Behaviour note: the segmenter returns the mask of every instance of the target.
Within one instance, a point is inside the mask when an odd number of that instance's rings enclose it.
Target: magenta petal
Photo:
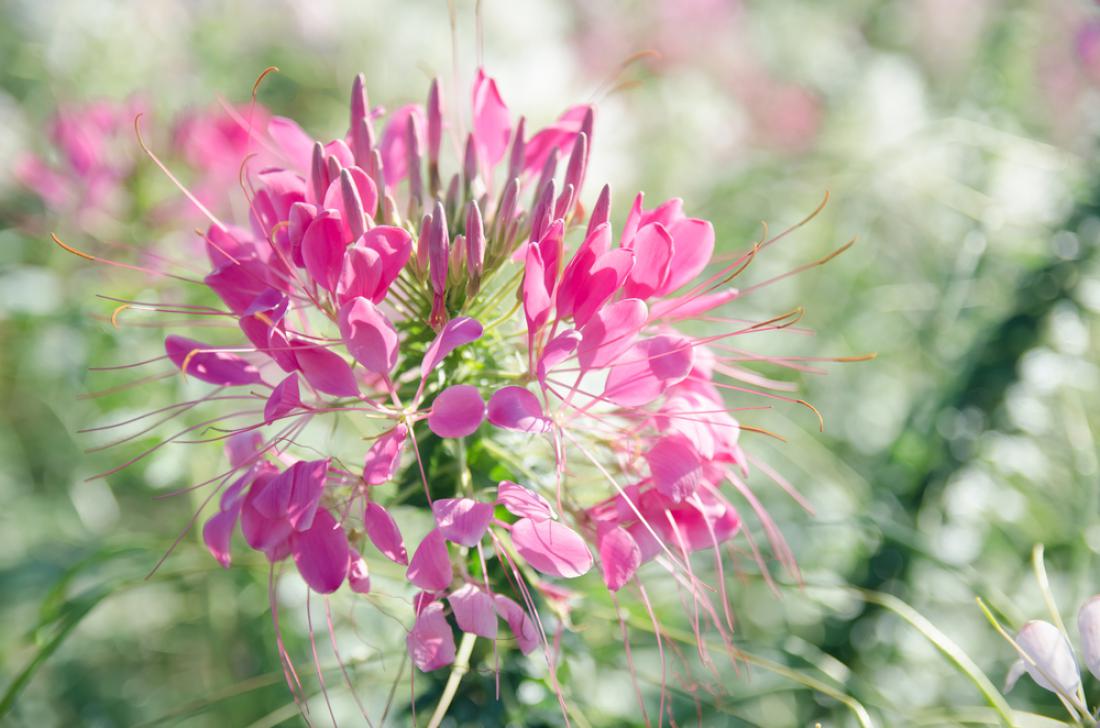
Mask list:
[[[239,501],[234,509],[228,510],[221,510],[205,522],[203,529],[203,539],[207,548],[223,567],[228,568],[231,562],[230,547],[233,532],[236,525],[241,508]]]
[[[662,295],[674,291],[690,281],[704,269],[709,262],[713,253],[715,242],[715,232],[710,222],[693,218],[682,218],[666,226],[675,243],[675,251],[668,278],[658,293]]]
[[[637,298],[626,298],[607,306],[596,314],[580,331],[582,339],[577,348],[577,356],[582,369],[600,368],[608,365],[631,347],[639,333],[647,322],[648,312],[646,304]]]
[[[553,368],[570,357],[577,349],[582,339],[580,332],[573,330],[562,332],[547,344],[537,365],[537,374],[540,385],[545,389],[547,376]]]
[[[664,226],[658,223],[644,225],[638,232],[633,241],[632,249],[635,255],[635,260],[624,288],[624,296],[645,299],[662,289],[668,279],[675,249],[673,239]]]
[[[407,636],[407,647],[412,661],[421,671],[429,672],[451,664],[455,658],[455,644],[452,630],[443,614],[443,606],[438,602],[433,602],[422,609],[417,617],[413,627]]]
[[[318,507],[325,483],[329,461],[328,459],[312,461],[299,461],[267,483],[254,500],[254,506],[264,517],[272,519],[282,518],[295,530],[302,531],[310,528]]]
[[[401,228],[390,226],[376,226],[364,234],[360,241],[363,246],[378,253],[381,267],[379,281],[373,293],[367,296],[378,304],[385,296],[390,286],[407,263],[412,251],[412,238],[408,231]]]
[[[264,423],[268,424],[290,413],[301,405],[298,377],[297,373],[291,373],[273,389],[264,408]]]
[[[604,581],[610,591],[617,591],[634,576],[642,561],[642,553],[638,544],[630,534],[621,527],[615,525],[597,538]]]
[[[264,442],[263,434],[256,430],[250,430],[233,434],[226,441],[225,451],[231,467],[237,468],[252,460]]]
[[[550,504],[539,494],[519,484],[509,481],[501,481],[498,486],[497,503],[517,517],[535,520],[548,520],[553,516]]]
[[[576,294],[573,314],[575,325],[579,327],[585,325],[597,311],[604,307],[608,300],[621,289],[634,264],[634,255],[631,251],[620,249],[608,250],[597,259],[582,280],[582,290]]]
[[[452,592],[448,599],[458,626],[463,632],[470,633],[489,639],[495,639],[498,631],[497,617],[491,597],[483,591],[471,584],[467,584]]]
[[[551,421],[543,415],[541,406],[536,396],[527,389],[517,386],[507,386],[494,392],[488,404],[487,414],[490,424],[506,429],[532,433],[548,432],[552,426]]]
[[[342,223],[339,214],[331,210],[326,210],[318,215],[309,226],[303,238],[301,249],[306,269],[312,279],[321,287],[330,292],[336,292],[342,269],[345,250],[348,241],[344,236]]]
[[[242,532],[246,542],[252,548],[264,552],[268,559],[273,562],[281,560],[289,553],[288,539],[294,530],[287,521],[279,517],[272,518],[267,516],[255,507],[255,502],[274,478],[275,474],[272,470],[257,477],[245,498],[242,507],[240,517]]]
[[[543,573],[564,578],[572,578],[585,574],[593,566],[593,557],[581,536],[563,524],[554,520],[537,521],[526,517],[516,522],[511,529],[511,537],[517,551],[533,568]]]
[[[349,585],[353,592],[361,594],[366,594],[370,593],[371,586],[368,566],[366,562],[355,548],[351,548],[347,577]]]
[[[426,350],[421,364],[421,376],[426,378],[447,355],[457,347],[478,339],[482,335],[483,329],[481,325],[477,320],[467,317],[459,317],[449,321],[443,328]]]
[[[371,502],[366,505],[364,516],[364,524],[366,532],[372,543],[383,555],[396,563],[405,565],[409,563],[405,546],[396,522],[384,508],[376,503]]]
[[[232,386],[259,383],[263,381],[256,367],[246,360],[235,354],[209,350],[216,349],[200,342],[171,334],[165,340],[165,350],[170,360],[184,373],[205,382],[222,386]]]
[[[481,540],[493,516],[493,505],[466,498],[454,498],[450,499],[437,499],[432,504],[432,510],[439,530],[447,540],[468,547],[476,546]]]
[[[538,132],[527,141],[525,149],[524,171],[536,171],[542,168],[548,156],[557,148],[563,156],[569,154],[585,117],[593,107],[588,105],[576,105],[566,110],[554,123]]]
[[[501,617],[505,619],[516,638],[518,646],[523,654],[528,655],[537,648],[539,643],[539,636],[535,624],[520,605],[511,599],[500,594],[494,594],[493,603]]]
[[[453,572],[444,536],[439,529],[432,529],[415,551],[407,571],[407,578],[413,585],[428,591],[441,591],[449,587],[453,578]]]
[[[297,340],[292,343],[296,362],[309,384],[321,392],[339,397],[358,397],[359,387],[351,368],[341,356],[323,347]]]
[[[295,534],[292,540],[292,553],[300,574],[309,587],[319,593],[325,594],[334,592],[340,587],[348,573],[350,554],[350,549],[345,532],[328,511],[320,508],[316,513],[311,526],[308,530]]]
[[[414,127],[419,137],[423,137],[425,122],[423,111],[419,105],[411,104],[397,109],[392,113],[383,133],[379,148],[383,163],[383,170],[387,187],[391,187],[404,178],[408,173],[407,131],[409,117],[413,118]]]
[[[381,257],[377,251],[357,243],[346,250],[336,293],[339,301],[344,303],[357,297],[373,298],[380,285],[382,273]]]
[[[672,435],[658,439],[644,455],[651,471],[653,482],[658,491],[673,501],[678,502],[695,492],[703,476],[701,459],[691,443],[681,436]]]
[[[339,312],[339,326],[341,334],[350,354],[369,371],[388,377],[397,360],[399,341],[398,334],[392,323],[372,302],[365,298],[354,298],[343,305]]]
[[[485,416],[485,404],[477,388],[471,385],[453,385],[442,392],[434,399],[428,418],[428,425],[432,432],[440,437],[453,438],[468,436],[477,430]]]
[[[270,119],[267,131],[274,141],[276,145],[293,164],[298,171],[306,171],[309,167],[309,163],[312,152],[313,140],[297,123],[290,119],[283,117],[275,116]]]
[[[690,340],[680,337],[661,335],[638,343],[620,357],[621,363],[611,367],[602,396],[621,406],[644,406],[656,400],[671,386],[680,382],[690,374],[694,362],[693,345]]]
[[[363,475],[364,481],[369,485],[379,485],[387,482],[392,479],[400,462],[401,455],[407,435],[407,426],[400,424],[378,438],[368,451],[365,459]]]
[[[474,83],[472,100],[474,137],[482,163],[490,167],[495,166],[503,157],[506,152],[511,131],[511,123],[508,109],[501,97],[495,81],[486,75],[483,70],[479,69]]]

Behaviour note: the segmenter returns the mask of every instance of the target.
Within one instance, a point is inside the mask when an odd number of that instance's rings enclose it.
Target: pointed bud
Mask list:
[[[387,225],[396,226],[401,227],[401,217],[398,210],[396,200],[387,192],[383,198],[382,211],[383,219]]]
[[[476,144],[473,136],[471,133],[467,138],[464,152],[463,171],[463,182],[468,193],[473,187],[475,181],[478,175],[478,158]]]
[[[364,205],[358,190],[348,170],[344,169],[340,173],[340,187],[342,199],[347,218],[347,223],[353,239],[357,239],[366,232]]]
[[[427,107],[428,145],[428,159],[431,164],[438,164],[443,125],[443,109],[438,79],[433,79],[429,92]]]
[[[386,190],[383,159],[378,148],[373,148],[370,153],[367,171],[372,180],[375,184],[376,188],[380,193]]]
[[[566,187],[558,198],[554,210],[553,219],[558,220],[558,219],[565,220],[569,211],[572,208],[575,196],[575,190],[573,184],[567,184]]]
[[[461,182],[458,174],[454,174],[450,180],[444,201],[445,208],[449,212],[455,212],[458,208],[461,186]]]
[[[538,183],[536,187],[536,197],[541,196],[546,186],[548,186],[555,176],[560,155],[559,150],[555,147],[548,156],[543,166]]]
[[[428,258],[429,240],[431,235],[432,225],[432,215],[426,212],[422,218],[417,240],[416,255],[416,263],[418,272],[421,276],[428,271]]]
[[[353,156],[357,165],[368,171],[374,177],[371,167],[372,151],[374,151],[375,139],[372,125],[369,117],[360,120],[353,125],[350,131],[350,143]]]
[[[521,116],[513,135],[513,139],[509,163],[508,174],[509,178],[517,178],[521,175],[524,168],[526,150],[525,127],[525,118]]]
[[[329,178],[330,183],[335,180],[338,179],[341,173],[342,167],[335,155],[329,155],[326,161],[328,180]]]
[[[588,155],[588,136],[582,132],[578,136],[574,144],[565,174],[564,183],[567,191],[571,185],[574,191],[572,196],[574,199],[579,196],[586,170]],[[559,217],[566,217],[563,212]]]
[[[480,280],[482,274],[485,250],[485,242],[483,222],[478,204],[472,200],[467,206],[465,224],[466,259],[470,275],[472,280]]]
[[[452,242],[450,251],[448,287],[457,286],[461,281],[461,277],[465,268],[466,260],[466,241],[464,234],[458,234]]]
[[[449,252],[450,248],[446,213],[441,203],[437,200],[433,211],[428,243],[429,273],[433,289],[437,295],[442,295],[445,291],[447,279]]]
[[[324,149],[320,142],[315,142],[313,147],[311,160],[310,181],[311,190],[315,201],[319,204],[323,201],[325,193],[331,181],[328,176],[328,170],[324,156]]]
[[[489,237],[491,244],[502,239],[508,228],[516,216],[519,188],[519,178],[512,178],[507,184],[502,194],[501,200],[492,222]],[[494,261],[496,257],[490,256]]]
[[[586,233],[586,237],[592,234],[593,231],[601,225],[609,221],[611,198],[611,191],[609,185],[605,184],[600,193],[590,215],[589,221]]]
[[[553,206],[556,193],[556,180],[550,179],[549,184],[543,188],[543,192],[538,199],[532,209],[530,221],[531,225],[530,242],[538,242],[549,227],[552,221]]]
[[[350,103],[350,118],[349,129],[355,129],[359,122],[369,118],[369,104],[367,96],[365,80],[364,74],[360,73],[354,77],[352,88]]]
[[[410,201],[410,217],[422,208],[423,192],[421,169],[421,163],[422,159],[419,138],[416,126],[415,115],[410,114],[407,121],[406,132],[407,163]]]

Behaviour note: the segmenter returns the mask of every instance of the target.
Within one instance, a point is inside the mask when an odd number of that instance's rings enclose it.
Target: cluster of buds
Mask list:
[[[799,319],[800,309],[759,323],[720,316],[718,309],[757,289],[730,286],[758,252],[787,233],[757,243],[743,254],[716,261],[713,225],[686,214],[678,198],[648,209],[638,194],[617,240],[611,226],[611,190],[603,186],[589,211],[581,201],[595,123],[595,108],[576,105],[532,136],[511,114],[492,79],[478,71],[467,112],[446,114],[441,85],[433,82],[425,106],[407,105],[388,114],[369,105],[362,75],[353,84],[347,134],[327,143],[315,141],[290,119],[264,116],[265,128],[243,127],[258,154],[280,163],[247,175],[248,227],[231,226],[197,203],[212,221],[203,238],[212,270],[202,281],[221,305],[125,303],[129,308],[233,320],[244,337],[225,346],[172,334],[165,341],[166,357],[179,371],[214,388],[206,396],[179,405],[174,412],[235,400],[246,404],[167,439],[216,423],[224,430],[229,468],[202,484],[214,509],[202,529],[206,545],[219,563],[229,567],[235,531],[276,566],[289,557],[312,592],[371,591],[368,560],[383,557],[404,567],[413,617],[406,642],[414,664],[425,672],[449,665],[457,657],[453,630],[496,641],[501,618],[523,654],[544,647],[552,673],[555,657],[538,609],[540,599],[566,624],[571,593],[560,584],[594,569],[612,593],[631,586],[650,607],[639,569],[654,560],[692,596],[697,634],[702,614],[728,644],[733,623],[722,576],[722,546],[741,533],[741,517],[730,497],[740,498],[759,514],[777,559],[794,568],[788,547],[747,483],[751,464],[788,490],[786,481],[741,449],[739,424],[722,392],[750,394],[806,404],[773,391],[781,385],[742,366],[753,361],[810,371],[800,358],[756,356],[732,344],[734,337],[785,328]],[[364,450],[300,460],[299,438],[311,423],[345,418],[366,431]],[[394,508],[421,503],[435,525],[418,543],[407,545]],[[716,588],[702,582],[690,554],[711,550],[720,574]],[[681,332],[678,324],[702,319],[721,332],[704,337]],[[409,480],[417,486],[389,498],[381,485]],[[434,467],[427,450],[448,455],[447,467]],[[460,159],[459,172],[445,176],[444,158]],[[191,152],[218,156],[222,147]]]

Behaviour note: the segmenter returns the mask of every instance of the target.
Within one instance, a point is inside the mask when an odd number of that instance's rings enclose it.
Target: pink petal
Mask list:
[[[170,334],[165,341],[165,350],[170,360],[180,369],[188,375],[205,382],[221,386],[232,386],[261,383],[262,378],[255,366],[236,354],[208,350],[215,348],[197,341]]]
[[[302,171],[308,170],[312,153],[313,139],[295,122],[287,118],[275,116],[268,122],[268,133],[280,149],[297,170]]]
[[[472,105],[473,111],[474,137],[482,163],[491,168],[501,160],[506,152],[511,132],[511,123],[508,109],[501,97],[495,81],[486,75],[483,70],[479,69],[474,83]]]
[[[244,312],[255,299],[259,295],[277,283],[272,279],[270,267],[265,263],[256,259],[244,259],[235,264],[231,262],[221,266],[204,278],[204,283],[219,296],[229,309],[238,315]]]
[[[455,644],[452,630],[443,614],[443,608],[440,603],[434,602],[423,609],[418,615],[413,628],[407,636],[407,647],[412,661],[421,671],[428,672],[452,664],[455,658]]]
[[[637,298],[627,298],[609,305],[595,315],[580,331],[582,339],[577,348],[577,356],[582,369],[602,368],[613,362],[629,349],[648,320],[648,311],[645,303]],[[626,360],[634,358],[627,355]]]
[[[296,339],[292,344],[296,361],[309,384],[321,392],[339,397],[358,397],[359,387],[351,368],[341,356],[325,348]]]
[[[301,405],[298,377],[297,373],[291,373],[273,389],[264,408],[264,423],[269,424],[293,411]]]
[[[329,463],[328,459],[310,461],[299,461],[268,483],[257,496],[253,506],[264,516],[271,519],[281,518],[286,520],[294,530],[303,531],[311,527],[324,487]]]
[[[576,326],[584,326],[622,287],[624,282],[635,264],[635,256],[630,250],[614,249],[605,253],[598,258],[584,277],[581,292],[577,294],[573,315]]]
[[[539,636],[535,625],[521,606],[511,599],[501,594],[493,594],[493,602],[497,611],[507,622],[515,637],[522,653],[526,655],[534,651],[539,646]]]
[[[368,565],[359,553],[351,547],[347,577],[349,585],[353,592],[361,594],[366,594],[370,593],[371,584],[370,582]]]
[[[536,396],[527,389],[517,386],[506,386],[493,393],[488,404],[488,419],[491,424],[506,429],[532,433],[548,432],[552,426],[551,421],[543,415],[542,408]]]
[[[441,591],[449,587],[453,578],[453,572],[444,536],[439,529],[432,529],[417,548],[407,570],[407,578],[413,585],[428,591]]]
[[[524,171],[536,171],[542,168],[553,149],[558,149],[562,155],[568,154],[587,114],[592,107],[588,105],[578,105],[569,108],[554,123],[535,134],[527,141],[525,150]]]
[[[418,136],[422,137],[425,124],[423,112],[420,106],[411,104],[399,108],[392,114],[384,130],[379,147],[383,163],[383,169],[386,185],[391,188],[408,175],[408,153],[406,141],[408,118],[413,117]]]
[[[604,580],[609,590],[617,591],[633,577],[642,562],[642,553],[638,544],[628,532],[617,525],[609,529],[597,538]]]
[[[682,500],[695,492],[703,476],[701,459],[691,444],[681,436],[674,435],[658,439],[644,455],[650,469],[655,487],[663,494],[675,502]]]
[[[477,430],[485,416],[485,404],[476,386],[469,385],[454,385],[441,392],[434,400],[428,418],[428,425],[432,432],[441,437],[452,438],[464,437],[472,434]]]
[[[493,516],[493,505],[466,498],[453,498],[451,499],[437,499],[432,504],[432,509],[439,531],[448,540],[466,547],[474,547],[481,541]]]
[[[230,464],[234,468],[240,467],[254,457],[264,441],[264,436],[258,431],[253,430],[234,434],[226,440],[225,451]]]
[[[290,552],[288,540],[293,531],[292,526],[284,519],[280,517],[268,518],[254,506],[256,500],[270,482],[276,477],[277,473],[273,469],[258,476],[244,499],[240,516],[242,534],[250,547],[264,552],[268,559],[273,562],[280,560]]]
[[[546,345],[537,365],[537,374],[540,385],[545,389],[546,385],[546,379],[552,369],[559,364],[569,358],[578,347],[583,338],[579,331],[569,330],[558,335]]]
[[[339,326],[341,334],[350,354],[369,371],[388,377],[396,362],[398,354],[399,339],[397,331],[387,317],[366,298],[355,298],[344,304],[339,310]]]
[[[231,561],[230,548],[232,537],[241,509],[241,505],[239,501],[232,510],[220,510],[205,522],[203,529],[203,540],[209,551],[224,568],[229,568]]]
[[[385,556],[396,563],[405,565],[409,563],[405,546],[396,522],[384,508],[376,503],[370,501],[366,507],[364,515],[364,525],[367,535],[375,547]]]
[[[380,276],[375,290],[367,296],[378,304],[385,296],[390,286],[406,265],[412,250],[412,238],[409,232],[399,227],[378,225],[366,232],[358,243],[378,253],[381,264]]]
[[[550,520],[538,521],[524,517],[512,525],[511,536],[517,552],[535,569],[544,573],[564,578],[573,578],[585,573],[593,566],[593,557],[580,535],[560,522]]]
[[[467,584],[452,592],[448,599],[458,626],[463,632],[470,633],[489,639],[495,639],[498,631],[497,617],[491,597],[483,591],[471,584]]]
[[[497,503],[517,517],[535,520],[549,520],[552,516],[552,511],[549,503],[539,494],[519,484],[509,481],[501,481],[498,486]]]
[[[682,218],[666,226],[675,243],[675,251],[668,278],[658,292],[660,296],[676,290],[696,277],[708,264],[713,253],[715,242],[715,235],[713,227],[709,221],[692,218]]]
[[[360,241],[346,249],[336,293],[341,304],[358,297],[373,298],[380,285],[382,272],[381,257],[376,250],[366,247]]]
[[[426,350],[421,364],[421,377],[425,378],[442,362],[451,351],[460,346],[480,338],[483,331],[481,324],[477,320],[467,317],[458,317],[449,321],[443,328]]]
[[[598,257],[610,250],[611,238],[611,230],[609,224],[605,223],[591,229],[563,271],[562,281],[556,296],[556,307],[559,317],[568,318],[573,312],[576,298],[583,292],[583,286],[588,274]]]
[[[350,549],[345,532],[328,511],[320,508],[316,513],[311,526],[308,530],[294,534],[292,538],[292,554],[300,574],[309,587],[315,591],[323,594],[335,592],[344,581],[349,569]]]
[[[341,275],[345,250],[348,240],[343,233],[343,225],[340,215],[332,210],[324,210],[312,221],[303,237],[301,248],[306,269],[311,278],[321,287],[335,294]]]
[[[407,426],[399,424],[378,438],[368,451],[365,460],[363,476],[365,482],[369,485],[379,485],[387,482],[393,478],[399,464],[407,434]]]
[[[604,397],[622,406],[642,406],[653,402],[671,386],[683,380],[691,372],[694,358],[692,344],[686,338],[662,335],[638,343],[621,356],[622,363],[611,368],[603,393]]]
[[[530,245],[527,250],[522,287],[522,300],[529,333],[532,337],[547,322],[551,305],[550,291],[545,283],[548,269],[543,259],[539,246]]]
[[[350,165],[346,170],[351,179],[351,183],[358,198],[358,209],[349,210],[347,195],[342,188],[342,183],[339,175],[331,182],[326,192],[322,208],[335,210],[339,215],[342,227],[344,240],[350,240],[356,237],[355,233],[353,216],[360,216],[366,213],[367,217],[373,217],[372,213],[376,208],[378,200],[378,194],[374,183],[360,167]]]
[[[674,241],[664,226],[659,223],[652,223],[641,228],[633,240],[632,249],[636,257],[624,288],[624,296],[645,299],[662,289],[668,279],[674,252]]]

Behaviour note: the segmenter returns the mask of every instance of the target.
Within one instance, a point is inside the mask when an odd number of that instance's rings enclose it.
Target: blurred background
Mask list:
[[[794,332],[761,337],[758,350],[818,356],[879,355],[873,362],[825,365],[828,374],[794,376],[825,419],[824,433],[804,408],[777,406],[753,421],[787,439],[746,442],[807,497],[815,513],[805,513],[757,471],[751,480],[790,542],[803,573],[770,589],[749,556],[726,572],[744,660],[719,677],[704,672],[670,685],[678,722],[722,726],[1001,724],[975,679],[957,666],[963,654],[999,688],[1015,655],[974,604],[982,596],[1010,629],[1047,614],[1030,563],[1033,545],[1044,543],[1051,587],[1066,622],[1100,586],[1100,487],[1094,430],[1100,423],[1100,178],[1095,171],[1096,134],[1100,129],[1100,8],[1083,0],[672,0],[585,2],[483,0],[484,62],[512,110],[544,123],[570,103],[593,100],[600,108],[590,180],[611,181],[620,222],[636,188],[653,201],[681,195],[689,212],[713,220],[723,253],[747,249],[767,222],[775,232],[806,216],[829,191],[830,203],[815,220],[755,261],[744,282],[762,282],[859,238],[846,254],[750,298],[738,317],[768,317],[802,304],[809,335]],[[211,169],[188,140],[231,133],[210,120],[225,104],[245,109],[256,76],[273,64],[259,102],[325,139],[344,129],[350,78],[363,70],[374,104],[420,102],[430,78],[455,68],[447,3],[441,1],[111,2],[4,0],[0,7],[0,626],[0,723],[40,726],[268,726],[301,724],[279,668],[262,562],[222,571],[191,532],[152,579],[145,576],[189,521],[199,501],[165,495],[214,473],[219,448],[167,447],[116,475],[86,481],[159,441],[153,432],[101,453],[109,437],[76,432],[179,400],[179,377],[130,388],[140,375],[89,369],[156,356],[163,333],[137,315],[113,328],[111,294],[140,300],[151,284],[71,257],[48,242],[51,230],[80,247],[157,261],[189,257],[198,221],[134,142],[131,119],[141,110],[146,140],[212,205],[230,215],[240,203],[236,169]],[[611,605],[595,581],[573,611],[563,676],[585,726],[642,725]],[[498,702],[490,657],[461,688],[449,725],[558,725],[562,719],[540,660],[505,662]],[[379,610],[336,599],[342,654],[372,707],[384,706],[400,669],[404,633]],[[300,583],[283,579],[276,589],[288,650],[308,665],[310,608]],[[643,611],[631,608],[639,682],[655,713],[660,666]],[[1023,712],[1065,719],[1057,699],[1025,679],[1006,696],[1022,725],[1046,725]],[[104,149],[55,149],[56,126],[79,117],[118,134]],[[476,63],[475,3],[455,0],[458,67],[466,74]],[[327,643],[319,646],[342,724],[358,723]],[[691,637],[674,590],[653,589],[659,612]],[[407,681],[398,685],[390,722],[409,724]],[[418,676],[416,689],[428,711],[438,679]],[[1085,679],[1090,704],[1100,701],[1100,683]]]

